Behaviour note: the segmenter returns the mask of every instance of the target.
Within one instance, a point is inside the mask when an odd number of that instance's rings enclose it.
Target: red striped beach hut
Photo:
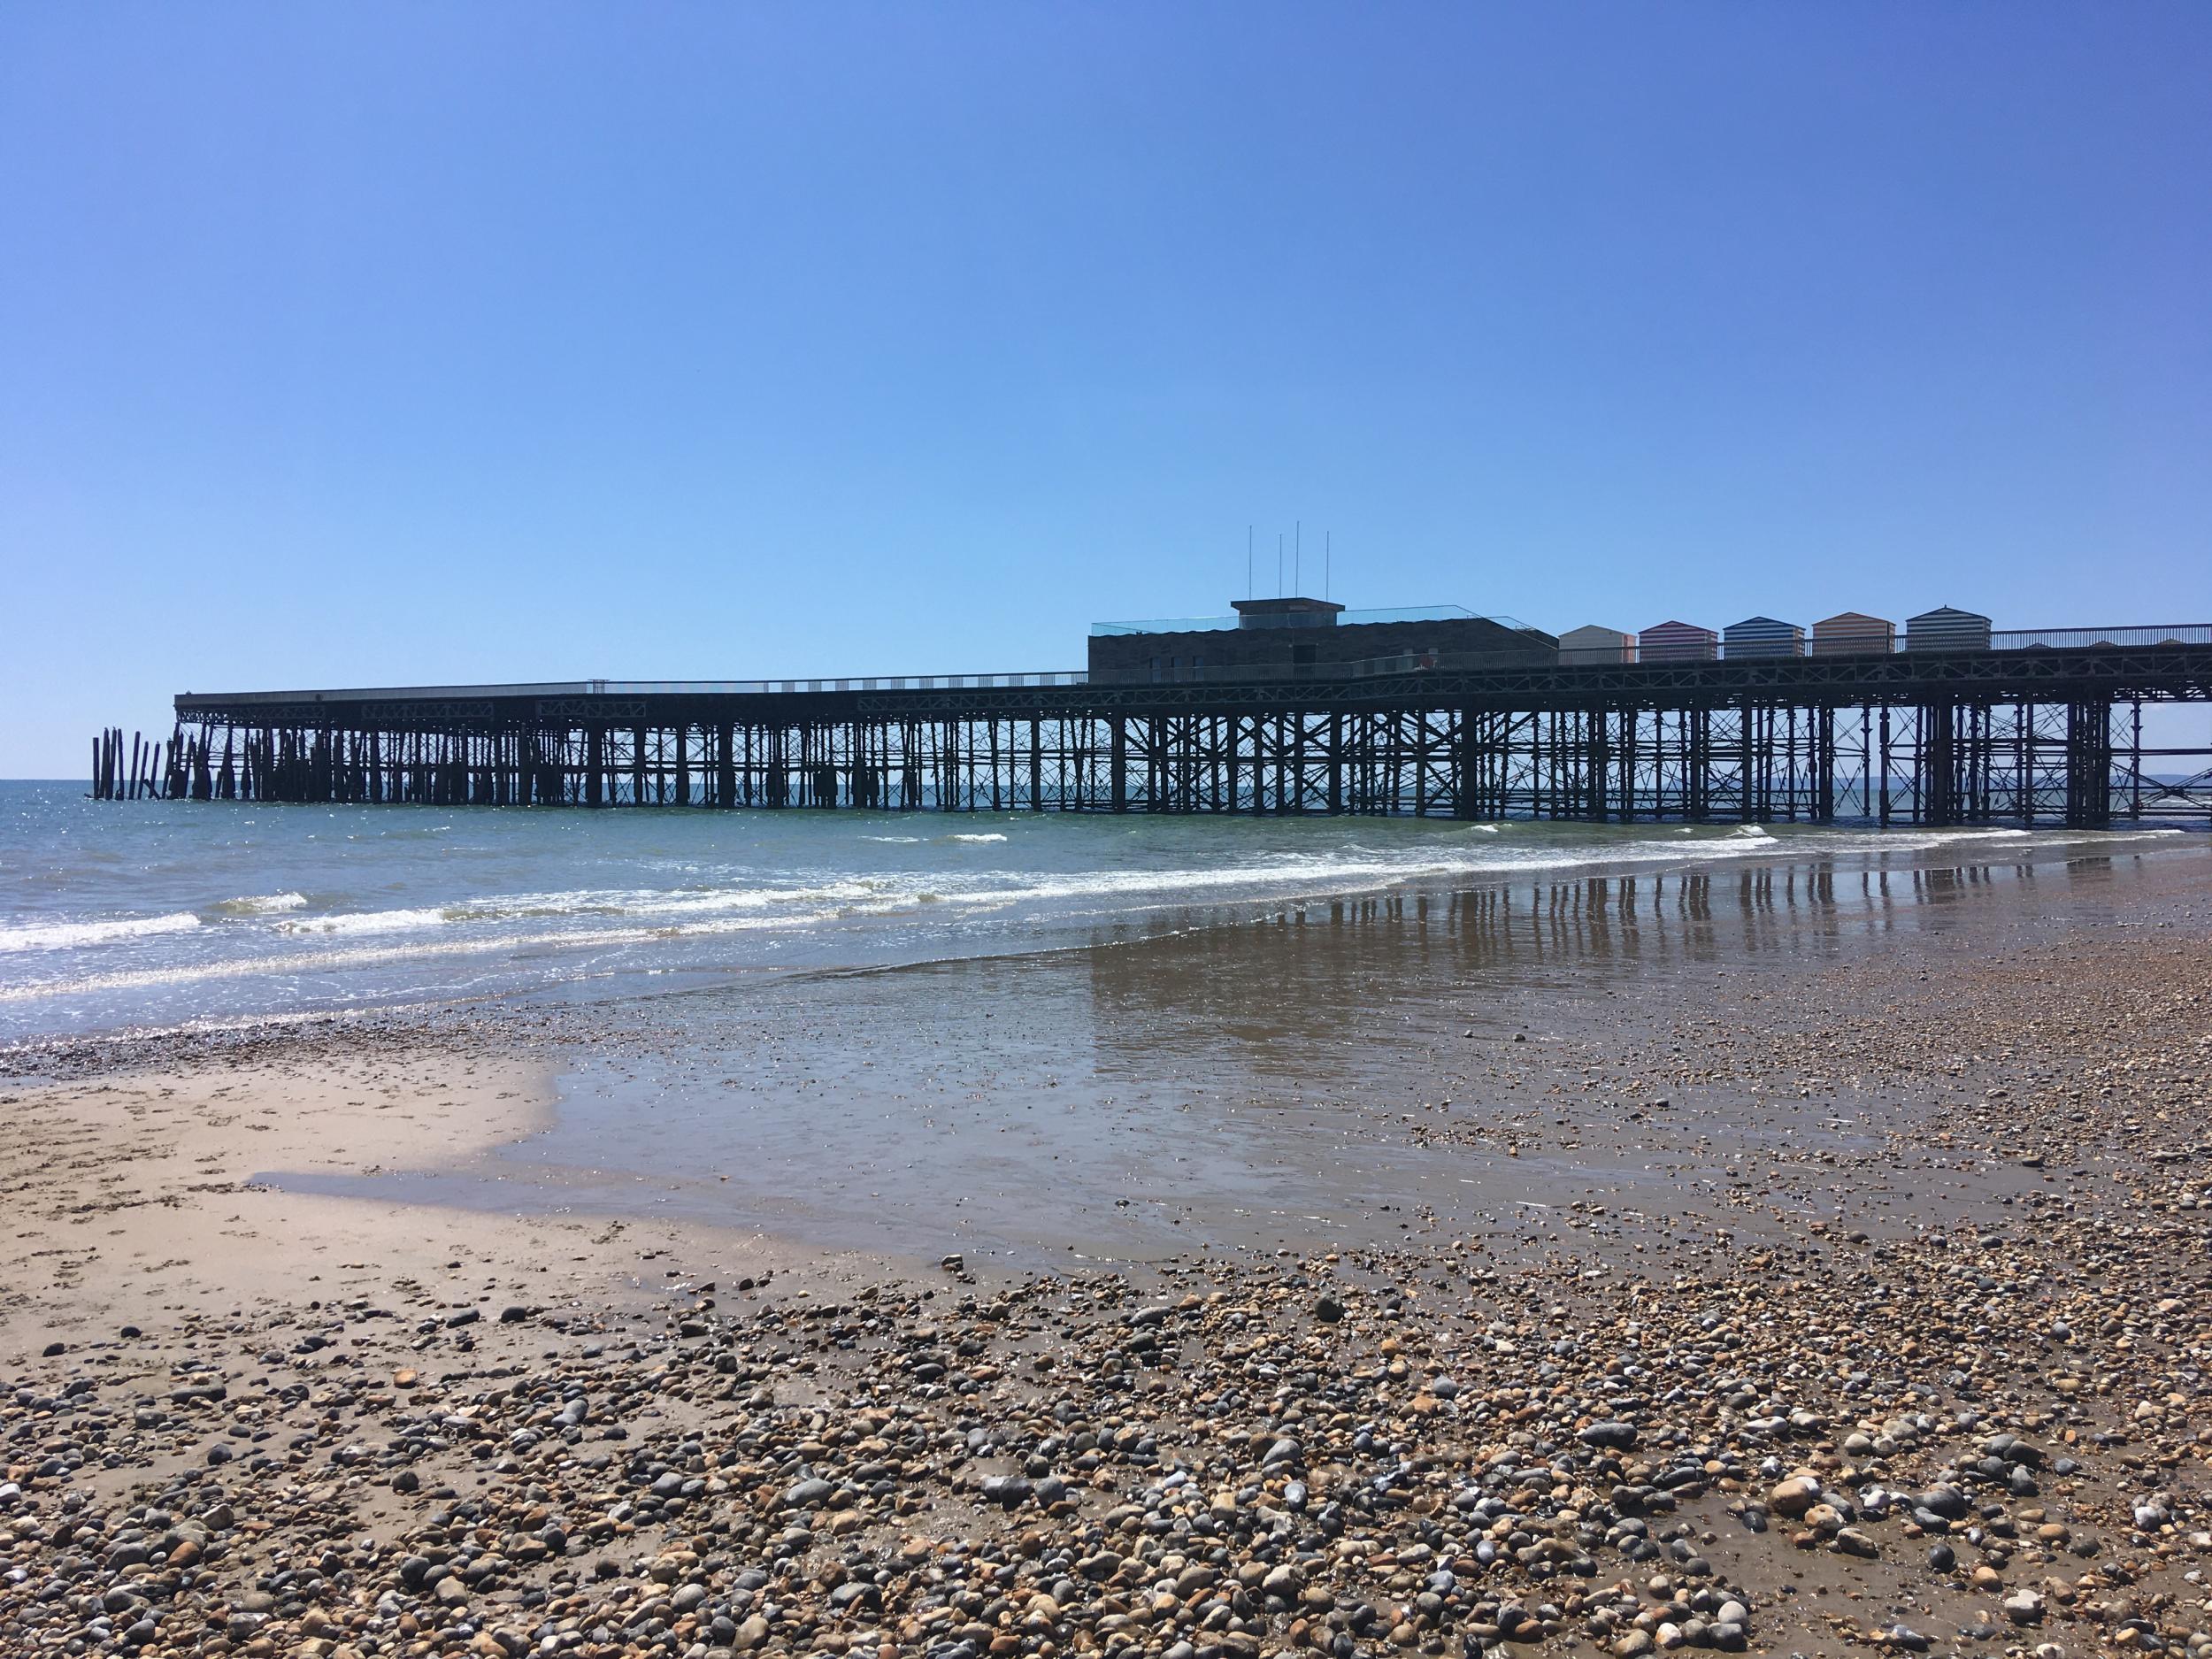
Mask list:
[[[1813,624],[1810,649],[1813,656],[1888,653],[1894,649],[1895,626],[1890,621],[1860,613],[1844,612]]]
[[[1701,662],[1716,660],[1719,638],[1713,630],[1674,619],[1644,629],[1639,636],[1639,660],[1643,664]]]

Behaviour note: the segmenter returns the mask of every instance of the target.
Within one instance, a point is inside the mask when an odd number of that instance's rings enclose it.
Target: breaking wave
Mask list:
[[[281,913],[303,909],[308,902],[303,895],[296,892],[287,892],[273,895],[241,896],[223,901],[211,908],[226,916],[250,916]]]
[[[1176,821],[1078,815],[975,815],[966,829],[882,815],[836,820],[756,815],[489,815],[466,822],[410,823],[407,809],[371,809],[358,815],[271,816],[267,826],[227,818],[216,836],[192,821],[130,850],[87,847],[64,909],[6,916],[0,936],[0,1036],[303,1010],[388,1007],[431,995],[529,995],[589,983],[634,987],[641,976],[726,974],[1051,949],[1152,928],[1188,928],[1391,890],[1846,859],[1878,865],[1954,857],[2004,864],[2069,856],[2059,849],[2146,844],[2150,833],[1828,828],[1791,825],[1628,826],[1251,818]],[[51,838],[23,840],[15,855],[44,856]]]
[[[47,924],[0,928],[0,951],[38,950],[79,948],[196,929],[200,926],[198,916],[189,911],[179,911],[157,916],[110,920]]]

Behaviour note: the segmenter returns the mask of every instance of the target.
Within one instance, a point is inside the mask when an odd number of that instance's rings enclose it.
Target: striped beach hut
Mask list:
[[[1639,659],[1642,664],[1711,661],[1717,656],[1718,636],[1711,630],[1674,619],[1642,630],[1639,637]]]
[[[1894,649],[1894,625],[1890,621],[1860,613],[1844,612],[1815,623],[1811,630],[1810,654],[1815,656],[1889,653]]]
[[[1804,655],[1804,631],[1800,626],[1762,616],[1747,618],[1725,628],[1723,635],[1725,657],[1730,660],[1757,657],[1793,657]]]
[[[1947,605],[1908,618],[1905,649],[1909,651],[1980,651],[1991,649],[1992,620],[1987,617]]]
[[[1558,660],[1562,665],[1619,664],[1632,663],[1636,658],[1636,638],[1629,634],[1595,625],[1588,625],[1568,631],[1558,637]]]

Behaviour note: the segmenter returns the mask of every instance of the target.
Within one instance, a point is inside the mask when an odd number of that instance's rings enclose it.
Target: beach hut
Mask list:
[[[1845,612],[1815,623],[1811,630],[1810,654],[1816,656],[1888,653],[1894,649],[1894,625],[1890,621],[1855,612]]]
[[[1639,636],[1639,659],[1642,664],[1713,661],[1717,654],[1718,636],[1711,630],[1674,619],[1644,629]]]
[[[1636,658],[1636,639],[1630,634],[1593,624],[1568,631],[1559,637],[1558,659],[1562,665],[1619,664],[1632,663]]]
[[[1909,651],[1982,651],[1991,649],[1992,622],[1988,617],[1951,607],[1946,606],[1908,618],[1905,649]]]
[[[1728,626],[1723,634],[1724,655],[1730,660],[1757,657],[1793,657],[1804,655],[1804,630],[1799,626],[1761,616],[1750,618]]]

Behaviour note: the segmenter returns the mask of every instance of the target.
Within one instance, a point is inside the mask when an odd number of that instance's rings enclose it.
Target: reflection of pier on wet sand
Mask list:
[[[2101,931],[2116,906],[2146,904],[2201,872],[2196,840],[2160,836],[2141,844],[2174,850],[2029,863],[1786,863],[1717,872],[1632,873],[1289,902],[1253,919],[1142,933],[1102,926],[1088,948],[789,979],[630,1002],[642,1043],[570,1066],[549,1130],[463,1171],[407,1179],[419,1196],[614,1213],[648,1192],[654,1214],[714,1221],[738,1212],[819,1245],[897,1251],[920,1237],[1022,1260],[1148,1257],[1186,1250],[1392,1236],[1414,1205],[1452,1225],[1527,1231],[1524,1200],[1556,1207],[1593,1199],[1695,1212],[1702,1193],[1764,1148],[1854,1156],[1918,1105],[1813,1065],[1820,1088],[1719,1083],[1670,1102],[1682,1036],[1740,1022],[1747,1071],[1775,1032],[1805,1043],[1863,1018],[1852,1001],[1861,974],[1916,986],[2029,941]]]

